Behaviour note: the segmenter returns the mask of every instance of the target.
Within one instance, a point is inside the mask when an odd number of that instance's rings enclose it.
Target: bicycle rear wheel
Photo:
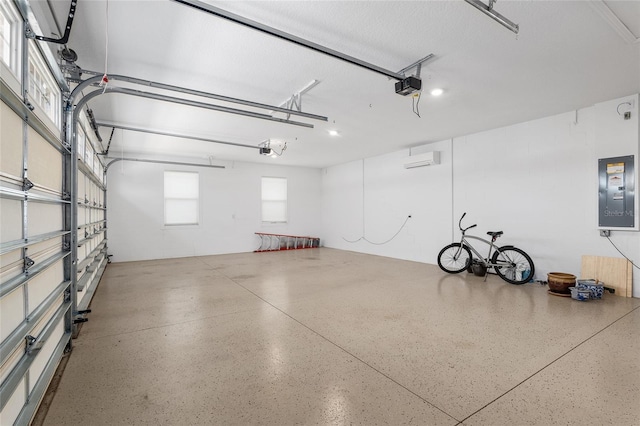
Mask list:
[[[467,269],[467,268],[471,263],[472,256],[470,250],[465,246],[460,243],[452,243],[441,250],[437,259],[439,268],[448,273],[459,273]]]
[[[512,246],[497,249],[492,258],[491,263],[494,264],[494,269],[498,276],[509,283],[519,285],[529,282],[534,277],[535,269],[532,259],[522,250]]]

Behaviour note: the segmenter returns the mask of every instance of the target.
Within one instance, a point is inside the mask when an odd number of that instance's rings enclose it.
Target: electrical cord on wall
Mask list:
[[[638,266],[621,251],[618,248],[613,242],[608,235],[607,237],[606,237],[615,249],[627,260],[632,264],[635,268],[640,269],[640,267]]]
[[[398,231],[389,239],[383,242],[374,242],[367,239],[364,235],[356,240],[347,240],[346,238],[342,237],[344,241],[348,242],[349,243],[356,243],[360,241],[365,241],[371,244],[376,245],[382,245],[386,244],[390,242],[394,239],[396,238],[406,225],[408,221],[411,217],[411,215],[407,216],[407,217],[402,225]]]

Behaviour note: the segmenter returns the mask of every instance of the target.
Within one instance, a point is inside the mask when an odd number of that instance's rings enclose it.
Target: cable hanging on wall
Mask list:
[[[400,228],[392,237],[385,241],[381,242],[375,242],[368,239],[364,236],[364,235],[356,240],[347,240],[346,238],[342,237],[344,241],[348,242],[349,243],[356,243],[360,241],[364,241],[374,245],[383,245],[388,243],[395,239],[405,227],[408,221],[412,216],[410,215],[409,214]]]
[[[610,238],[611,237],[607,236],[606,237],[613,247],[627,260],[632,264],[635,268],[640,269],[640,267],[637,265],[628,257],[616,246]]]

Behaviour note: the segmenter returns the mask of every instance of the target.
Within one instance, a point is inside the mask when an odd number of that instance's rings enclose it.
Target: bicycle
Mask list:
[[[491,237],[491,241],[472,235],[466,235],[467,230],[477,227],[477,223],[463,229],[461,224],[466,212],[460,217],[459,228],[462,234],[460,242],[450,244],[443,248],[438,255],[438,266],[445,272],[454,274],[470,269],[473,263],[477,262],[485,267],[485,279],[489,269],[493,268],[497,275],[508,283],[519,285],[530,281],[534,277],[535,269],[534,264],[529,255],[522,250],[512,245],[498,247],[494,242],[503,235],[503,231],[490,231],[486,233]],[[477,240],[489,245],[489,253],[485,258],[470,243],[470,239]],[[473,258],[472,252],[478,259]]]

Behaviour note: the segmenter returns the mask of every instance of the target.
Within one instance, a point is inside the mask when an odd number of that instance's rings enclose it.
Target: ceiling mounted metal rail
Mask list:
[[[130,158],[124,157],[126,158],[115,158],[106,165],[105,170],[105,175],[108,170],[110,166],[117,162],[122,161],[142,162],[149,163],[161,164],[178,165],[191,166],[209,168],[213,168],[224,169],[226,166],[212,165],[203,164],[169,161],[158,160],[144,159]]]
[[[259,147],[250,145],[223,141],[200,137],[192,136],[176,133],[152,130],[134,127],[115,124],[113,123],[100,122],[96,124],[100,127],[109,127],[113,129],[118,129],[130,131],[146,133],[179,138],[222,144],[234,146],[254,149],[259,150]]]
[[[197,0],[174,0],[174,1],[199,10],[231,21],[279,38],[330,56],[378,73],[399,81],[404,79],[405,75],[375,65],[318,44],[299,37],[243,17]]]
[[[519,25],[513,22],[494,10],[493,7],[496,0],[489,0],[489,6],[479,0],[464,0],[469,4],[473,6],[487,15],[502,25],[516,34],[520,33],[519,32]]]
[[[223,112],[271,121],[311,128],[315,127],[311,124],[273,117],[274,116],[217,105],[210,104],[154,93],[141,91],[132,89],[107,87],[102,93],[117,93],[140,97],[168,102]]]
[[[153,93],[131,89],[116,87],[106,87],[105,89],[101,89],[90,93],[82,98],[87,100],[106,93],[116,93],[140,97],[179,104],[223,112],[246,116],[253,118],[257,118],[276,122],[310,128],[314,127],[313,125],[306,123],[277,118],[269,115],[210,104]]]
[[[146,80],[128,76],[118,75],[114,75],[108,74],[109,80],[117,80],[155,88],[193,95],[222,101],[232,103],[273,111],[281,112],[285,114],[289,114],[322,121],[328,121],[328,117],[280,107],[273,106],[256,102],[205,92],[187,88]],[[104,73],[81,69],[81,72],[84,73],[102,77]]]

